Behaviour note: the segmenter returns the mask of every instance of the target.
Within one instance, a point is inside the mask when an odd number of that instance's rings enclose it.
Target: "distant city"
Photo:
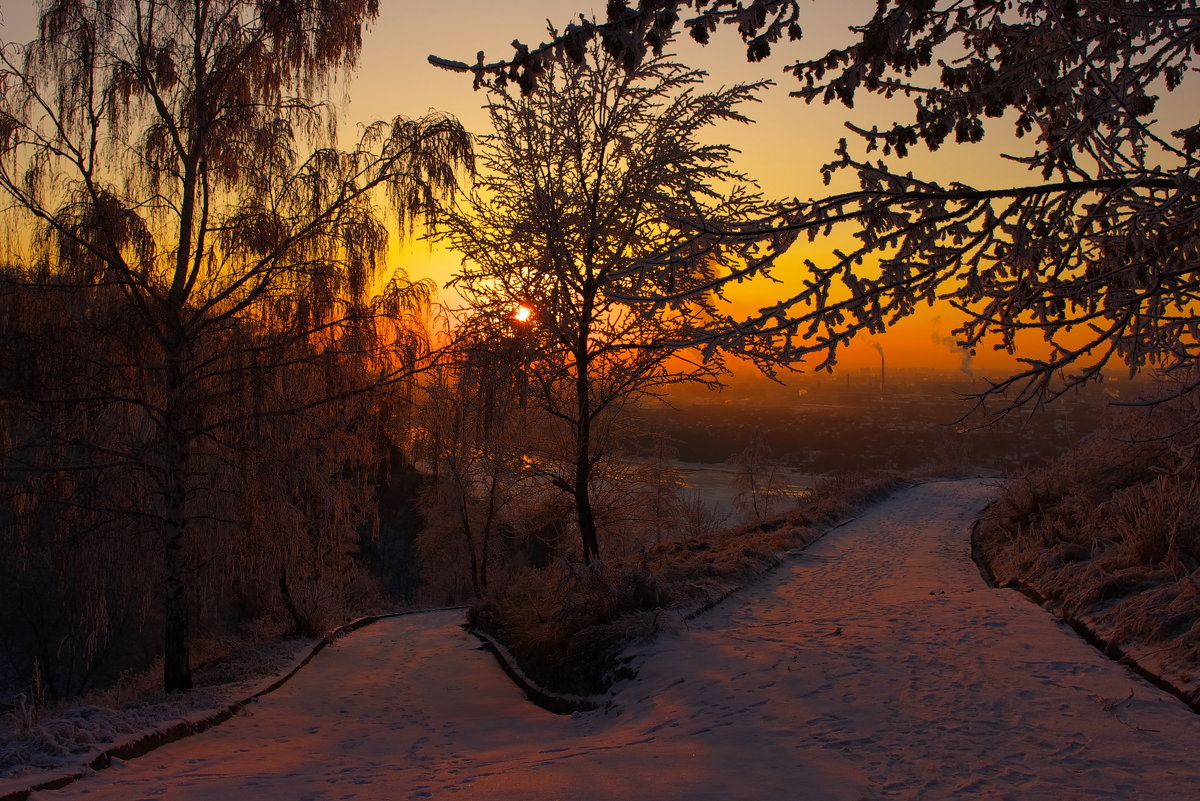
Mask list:
[[[974,403],[965,397],[986,387],[984,381],[953,370],[890,368],[884,376],[878,368],[865,368],[834,374],[788,376],[786,385],[762,377],[742,378],[721,393],[690,385],[671,392],[670,405],[652,404],[640,412],[645,429],[663,434],[681,462],[719,463],[728,460],[748,446],[756,429],[765,430],[773,457],[788,466],[811,474],[835,474],[879,469],[918,470],[923,468],[971,473],[1008,473],[1052,458],[1098,427],[1113,410],[1113,399],[1136,399],[1149,384],[1111,379],[1072,391],[1039,409],[1023,408],[985,427],[986,417],[977,413],[963,420]],[[988,406],[995,413],[1004,405],[998,398]]]

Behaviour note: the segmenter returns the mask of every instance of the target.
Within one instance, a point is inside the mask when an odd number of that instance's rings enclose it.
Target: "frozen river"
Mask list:
[[[739,493],[736,479],[737,469],[734,465],[715,463],[674,462],[674,466],[680,471],[683,484],[684,499],[690,503],[698,499],[719,515],[725,515],[729,524],[745,522],[748,515],[738,510],[737,498]],[[785,509],[809,492],[814,485],[822,477],[784,468],[776,468],[774,484],[779,494],[772,500],[771,511],[779,511]]]

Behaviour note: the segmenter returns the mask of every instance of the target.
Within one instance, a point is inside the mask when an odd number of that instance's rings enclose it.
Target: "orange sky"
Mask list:
[[[366,37],[359,71],[349,87],[350,97],[340,115],[348,125],[403,114],[415,117],[434,109],[454,114],[471,130],[484,130],[483,94],[472,90],[470,78],[428,66],[427,54],[473,62],[476,50],[485,49],[490,60],[508,55],[514,37],[532,45],[544,39],[547,18],[561,26],[580,12],[603,12],[603,3],[596,0],[460,0],[452,5],[381,0],[381,15]],[[716,85],[770,78],[779,82],[749,112],[758,122],[752,126],[728,125],[713,133],[743,151],[738,166],[759,181],[767,197],[809,197],[824,192],[817,168],[830,158],[837,140],[847,133],[841,124],[848,118],[861,123],[886,125],[908,116],[908,107],[901,99],[894,109],[872,98],[855,108],[810,106],[787,96],[795,80],[781,71],[793,59],[818,55],[845,38],[846,26],[870,15],[875,0],[814,1],[805,5],[804,41],[781,45],[777,54],[761,64],[746,64],[742,45],[733,31],[722,31],[706,49],[682,40],[675,49],[686,63],[709,70]],[[997,157],[1014,143],[997,127],[980,146],[943,148],[934,159],[925,154],[909,159],[911,170],[943,180],[1012,184],[1024,179],[1021,169]],[[948,307],[916,316],[882,339],[890,366],[938,366],[956,369],[962,357],[946,341],[958,315]],[[401,264],[412,276],[427,276],[444,284],[459,262],[456,255],[417,242],[395,250]],[[33,33],[33,13],[23,0],[0,0],[0,36],[22,42]],[[785,293],[788,287],[765,282],[736,292],[742,304],[749,309]],[[821,252],[797,249],[782,259],[774,275],[786,282],[798,275],[805,254],[819,261]],[[877,364],[878,356],[865,341],[843,353],[839,363],[852,367]],[[974,363],[981,368],[1010,362],[982,352]]]
[[[760,183],[766,197],[808,197],[824,192],[818,168],[830,159],[848,118],[860,123],[885,125],[908,116],[908,107],[902,100],[892,106],[869,97],[855,107],[808,105],[787,95],[795,82],[782,69],[794,59],[821,55],[835,42],[845,40],[847,25],[870,17],[875,0],[815,1],[804,5],[804,40],[785,44],[766,63],[748,64],[735,31],[721,31],[706,48],[681,39],[675,49],[685,62],[709,71],[715,85],[774,78],[778,85],[763,93],[763,102],[747,107],[755,126],[728,124],[713,133],[743,151],[737,165]],[[603,12],[603,3],[572,0],[518,0],[501,4],[482,0],[457,4],[462,18],[451,27],[425,3],[404,11],[396,0],[384,0],[382,15],[366,41],[360,73],[346,115],[347,119],[374,118],[398,111],[415,116],[433,107],[455,114],[472,130],[483,130],[488,123],[480,107],[484,96],[472,91],[469,77],[427,67],[427,53],[470,63],[479,48],[492,60],[509,55],[514,37],[532,45],[545,38],[546,17],[560,27],[581,11]],[[890,366],[936,366],[957,370],[963,355],[948,342],[959,314],[948,307],[922,313],[900,325],[881,340]],[[933,158],[925,154],[910,159],[913,169],[945,181],[1017,183],[1025,179],[1023,169],[998,157],[1007,147],[1015,149],[1009,136],[994,135],[972,148],[946,147]],[[798,276],[805,255],[819,262],[823,251],[819,243],[812,250],[799,246],[783,258],[773,275],[786,283],[761,282],[735,289],[736,309],[750,310],[787,294],[787,282]],[[439,278],[450,274],[458,262],[453,253],[433,252],[419,242],[406,250],[411,271]],[[848,368],[878,364],[878,354],[864,341],[840,354],[839,364]],[[980,352],[973,364],[982,369],[1012,364],[1008,356]]]

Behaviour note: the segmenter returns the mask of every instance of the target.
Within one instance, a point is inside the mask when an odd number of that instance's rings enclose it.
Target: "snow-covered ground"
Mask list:
[[[0,717],[0,799],[5,799],[14,788],[20,789],[49,776],[72,774],[110,750],[136,747],[148,737],[182,724],[206,729],[216,716],[227,717],[224,713],[246,699],[267,691],[301,667],[319,645],[315,639],[291,639],[287,640],[265,640],[256,644],[242,643],[233,659],[208,665],[194,673],[199,686],[184,694],[163,694],[160,687],[161,666],[136,677],[126,685],[69,702],[41,707],[25,705],[24,696],[18,696],[15,708]]]
[[[1200,789],[1200,715],[1130,675],[1013,591],[986,588],[969,557],[968,527],[995,490],[971,480],[928,484],[902,491],[785,563],[773,576],[638,651],[639,678],[616,688],[608,709],[559,718],[528,703],[473,638],[461,631],[461,612],[439,612],[380,621],[335,643],[281,689],[217,728],[36,798],[41,799],[541,799],[830,799],[1019,799],[1194,799]]]

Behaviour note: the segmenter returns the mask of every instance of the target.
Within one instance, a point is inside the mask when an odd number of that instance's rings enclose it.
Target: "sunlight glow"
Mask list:
[[[514,311],[512,316],[515,321],[520,322],[525,322],[529,321],[532,315],[532,308],[520,303]]]

